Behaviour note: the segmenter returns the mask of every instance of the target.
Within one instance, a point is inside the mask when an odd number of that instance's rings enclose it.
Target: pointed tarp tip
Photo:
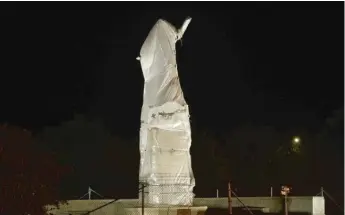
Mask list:
[[[182,26],[178,31],[178,40],[182,38],[186,30],[192,19],[191,17],[187,17],[184,22]]]

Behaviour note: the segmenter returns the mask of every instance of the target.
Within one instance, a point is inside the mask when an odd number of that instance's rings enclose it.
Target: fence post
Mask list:
[[[142,199],[142,215],[144,215],[144,183],[141,183],[141,193],[142,197],[141,195]]]
[[[285,215],[288,215],[288,207],[287,194],[284,196],[284,204],[285,208],[284,206],[285,211]]]
[[[273,196],[273,187],[271,185],[270,190],[270,195],[272,199]]]
[[[232,201],[231,196],[232,192],[231,187],[231,183],[229,180],[228,185],[228,205],[229,215],[232,215]]]

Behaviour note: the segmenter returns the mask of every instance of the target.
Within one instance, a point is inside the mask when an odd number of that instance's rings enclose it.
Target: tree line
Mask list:
[[[122,137],[109,131],[104,125],[101,120],[91,119],[83,115],[76,115],[73,120],[64,122],[58,126],[46,128],[37,133],[33,134],[25,129],[9,125],[0,125],[0,214],[46,214],[41,205],[56,204],[60,201],[79,198],[86,193],[89,186],[106,198],[136,198],[138,194],[139,136],[127,137]],[[339,110],[327,119],[323,127],[317,131],[312,131],[305,129],[278,130],[271,126],[260,126],[252,124],[244,124],[220,133],[208,129],[192,127],[192,145],[191,150],[193,171],[196,179],[196,186],[194,190],[196,197],[215,197],[217,188],[221,196],[227,196],[227,184],[230,179],[236,192],[240,196],[268,196],[270,192],[270,186],[274,187],[275,195],[279,195],[279,189],[282,184],[293,186],[292,195],[315,195],[321,186],[325,187],[336,196],[343,197],[343,178],[339,178],[339,171],[343,172],[343,110]],[[300,141],[292,141],[297,135]]]

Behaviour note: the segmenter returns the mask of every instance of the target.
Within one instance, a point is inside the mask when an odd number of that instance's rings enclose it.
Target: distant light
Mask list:
[[[301,139],[299,137],[295,136],[292,140],[292,144],[291,146],[292,152],[296,153],[300,153],[301,149]]]
[[[298,137],[294,137],[293,140],[294,143],[299,143],[300,142],[300,138]]]

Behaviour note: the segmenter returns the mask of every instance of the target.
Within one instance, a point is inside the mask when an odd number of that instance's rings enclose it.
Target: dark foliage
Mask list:
[[[60,183],[62,176],[71,170],[63,166],[58,163],[53,154],[42,150],[38,149],[30,132],[13,126],[0,125],[0,203],[0,214],[16,215],[19,214],[30,214],[41,215],[46,214],[46,205],[58,205],[61,199],[59,195]]]

